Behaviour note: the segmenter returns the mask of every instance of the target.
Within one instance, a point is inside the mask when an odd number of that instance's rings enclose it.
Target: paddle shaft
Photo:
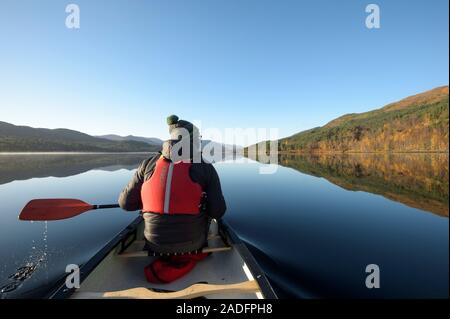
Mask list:
[[[121,207],[117,204],[110,204],[106,205],[93,205],[93,209],[105,209],[113,208],[117,208]]]

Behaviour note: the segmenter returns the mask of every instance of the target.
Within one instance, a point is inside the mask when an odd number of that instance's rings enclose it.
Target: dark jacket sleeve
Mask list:
[[[147,172],[148,174],[149,166],[154,162],[154,158],[150,158],[141,163],[131,180],[125,188],[120,194],[118,202],[121,208],[127,211],[134,211],[142,209],[141,190],[142,186],[144,182],[144,177]],[[152,168],[154,168],[154,164]]]
[[[205,187],[205,192],[207,193],[206,210],[207,214],[211,217],[216,219],[220,219],[224,214],[226,210],[226,205],[224,197],[222,191],[219,177],[213,165],[208,164],[208,176],[207,181]]]

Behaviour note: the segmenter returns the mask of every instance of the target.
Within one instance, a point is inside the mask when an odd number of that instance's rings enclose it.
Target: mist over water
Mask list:
[[[228,210],[225,217],[239,235],[248,243],[251,250],[269,277],[281,297],[324,297],[391,298],[448,297],[448,154],[409,154],[388,156],[373,155],[337,156],[281,156],[277,173],[270,175],[259,175],[260,163],[239,164],[226,162],[214,164],[220,175]],[[45,296],[57,280],[64,277],[66,264],[83,264],[138,215],[116,209],[88,212],[71,219],[47,222],[24,222],[17,219],[19,212],[28,201],[34,198],[78,198],[94,204],[116,203],[119,193],[131,177],[135,169],[148,155],[112,154],[62,155],[0,155],[0,199],[3,205],[0,216],[0,286],[12,289],[1,294],[1,298]],[[380,267],[381,288],[369,290],[365,285],[365,266],[374,263]]]

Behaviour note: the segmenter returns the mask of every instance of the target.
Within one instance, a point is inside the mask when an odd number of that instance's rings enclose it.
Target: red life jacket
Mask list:
[[[200,207],[202,196],[202,189],[200,185],[192,181],[189,174],[191,163],[179,162],[175,163],[162,157],[157,162],[153,173],[149,180],[144,183],[141,189],[141,197],[143,205],[142,211],[163,214],[180,214],[195,215],[200,213]]]

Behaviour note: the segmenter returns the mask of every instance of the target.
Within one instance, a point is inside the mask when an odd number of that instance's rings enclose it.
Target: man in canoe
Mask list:
[[[145,161],[140,165],[132,179],[120,195],[119,204],[122,209],[129,211],[142,210],[145,223],[146,248],[151,252],[158,254],[179,254],[196,252],[206,245],[209,223],[212,218],[219,219],[223,216],[226,210],[226,205],[222,192],[219,177],[213,165],[203,161],[201,155],[201,143],[198,129],[191,122],[180,120],[177,116],[173,115],[167,118],[171,139],[164,143],[161,153]]]

